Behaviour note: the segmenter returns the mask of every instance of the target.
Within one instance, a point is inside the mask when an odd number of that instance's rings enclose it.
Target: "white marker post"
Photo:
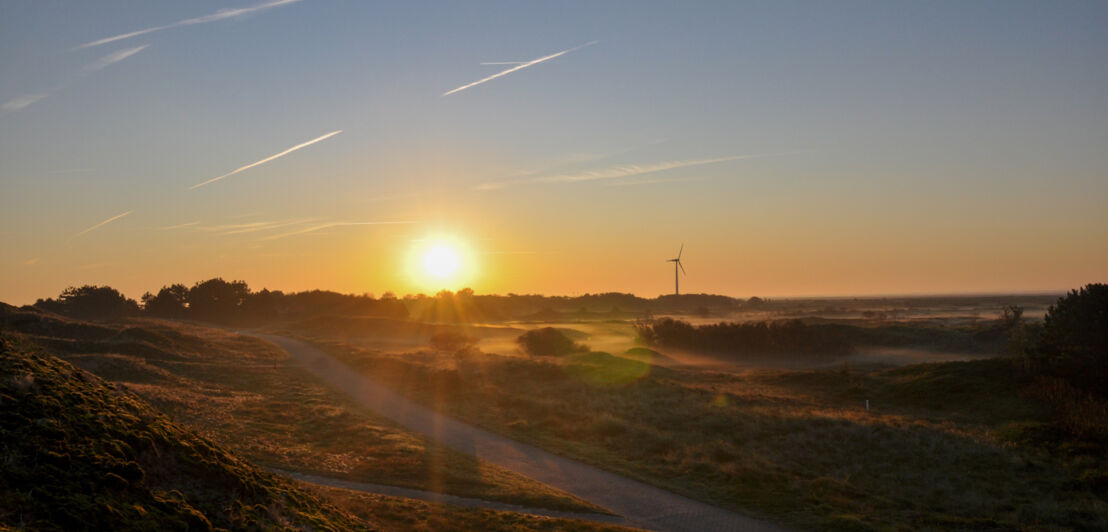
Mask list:
[[[866,411],[868,412],[870,409],[869,401],[868,398],[865,402]]]

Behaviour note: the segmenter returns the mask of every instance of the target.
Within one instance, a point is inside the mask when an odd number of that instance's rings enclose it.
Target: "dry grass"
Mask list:
[[[380,531],[417,532],[522,531],[607,532],[621,532],[636,530],[620,526],[577,520],[546,517],[485,509],[460,507],[352,491],[343,489],[304,484],[303,486],[345,511],[371,524]]]
[[[733,374],[664,369],[599,354],[576,360],[533,360],[472,353],[456,357],[387,355],[333,343],[323,347],[411,397],[487,428],[722,506],[755,512],[807,528],[867,528],[1096,529],[1108,526],[1108,503],[1091,492],[1061,460],[1003,437],[1013,425],[1041,422],[1041,409],[1019,395],[1015,370],[1000,360],[914,366],[892,369],[748,372]],[[870,398],[875,409],[865,412],[864,399]]]
[[[69,320],[57,323],[34,321],[34,342],[45,345],[64,358],[107,379],[121,383],[180,422],[260,465],[357,481],[392,485],[564,511],[601,511],[596,506],[531,479],[431,442],[359,407],[301,370],[282,350],[265,341],[212,328],[153,320],[131,320],[118,324],[87,325]]]

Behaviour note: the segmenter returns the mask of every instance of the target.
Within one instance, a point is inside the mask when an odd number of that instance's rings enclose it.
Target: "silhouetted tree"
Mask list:
[[[36,307],[69,316],[93,319],[106,319],[138,315],[140,310],[137,302],[126,297],[115,289],[108,286],[85,285],[80,287],[68,287],[59,295],[58,299],[40,299],[35,303]]]
[[[172,318],[180,318],[185,316],[187,311],[188,288],[182,284],[176,284],[169,286],[163,286],[156,296],[148,292],[142,297],[143,307],[146,312],[154,316]]]
[[[230,322],[239,317],[239,312],[249,293],[249,289],[245,281],[226,282],[221,278],[216,278],[197,283],[188,292],[188,302],[191,315],[197,319],[221,322]]]
[[[263,288],[261,291],[253,293],[247,293],[242,305],[242,314],[247,320],[254,321],[264,321],[276,318],[278,314],[277,305],[278,298],[282,295],[280,292],[272,292]]]

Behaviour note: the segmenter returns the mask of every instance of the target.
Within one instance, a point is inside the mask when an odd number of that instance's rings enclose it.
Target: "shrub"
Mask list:
[[[1081,389],[1102,395],[1108,395],[1108,284],[1090,284],[1078,290],[1073,290],[1048,309],[1041,331],[1036,342],[1027,352],[1031,368],[1037,373],[1058,377]]]
[[[641,340],[646,344],[734,355],[799,354],[839,355],[852,353],[854,347],[839,328],[821,325],[809,326],[798,320],[774,322],[730,323],[726,322],[696,326],[684,321],[670,318],[663,318],[654,320],[641,320],[634,325]]]
[[[449,352],[455,352],[472,345],[476,339],[461,333],[452,331],[443,331],[434,333],[430,336],[429,345],[434,349],[438,351]]]
[[[525,352],[534,356],[562,356],[575,353],[588,351],[588,347],[573,341],[552,326],[539,329],[528,331],[518,337],[516,341]]]

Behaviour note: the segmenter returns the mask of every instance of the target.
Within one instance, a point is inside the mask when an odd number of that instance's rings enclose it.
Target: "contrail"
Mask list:
[[[734,156],[694,160],[681,160],[667,161],[645,165],[634,164],[617,166],[573,174],[563,174],[539,177],[530,179],[484,183],[477,186],[477,190],[493,190],[502,188],[509,185],[536,183],[569,182],[569,183],[600,180],[607,180],[665,171],[666,170],[760,157],[762,155],[740,155]]]
[[[195,189],[223,179],[230,176],[271,161],[295,151],[332,137],[342,132],[342,130],[337,130],[314,139],[297,145],[287,149],[281,152],[245,166],[243,166],[228,173],[189,187],[189,190]]]
[[[76,234],[70,238],[76,238],[96,229],[101,227],[114,221],[124,217],[132,213],[134,211],[128,211],[109,218],[103,221],[83,230]]]
[[[297,2],[301,0],[274,0],[248,7],[231,9],[224,9],[208,15],[182,20],[165,25],[152,27],[101,39],[77,46],[71,50],[76,50],[94,47],[113,42],[180,26],[209,23],[227,19],[250,13]]]
[[[118,51],[103,57],[85,67],[86,72],[91,72],[96,71],[123,60],[141,51],[149,46],[148,44],[132,48]]]
[[[7,111],[17,111],[25,108],[47,97],[52,94],[68,87],[72,81],[62,83],[44,91],[15,98],[0,104],[0,110]],[[116,51],[101,58],[85,66],[82,74],[89,74],[121,61],[147,48],[150,45],[142,45],[137,47]]]
[[[0,108],[6,111],[13,111],[23,109],[48,96],[49,93],[36,93],[14,98],[0,105]]]
[[[519,64],[516,66],[473,82],[448,91],[442,94],[442,97],[450,95],[467,89],[520,70],[561,56],[588,46],[595,44],[600,41],[592,41],[585,44]]]

